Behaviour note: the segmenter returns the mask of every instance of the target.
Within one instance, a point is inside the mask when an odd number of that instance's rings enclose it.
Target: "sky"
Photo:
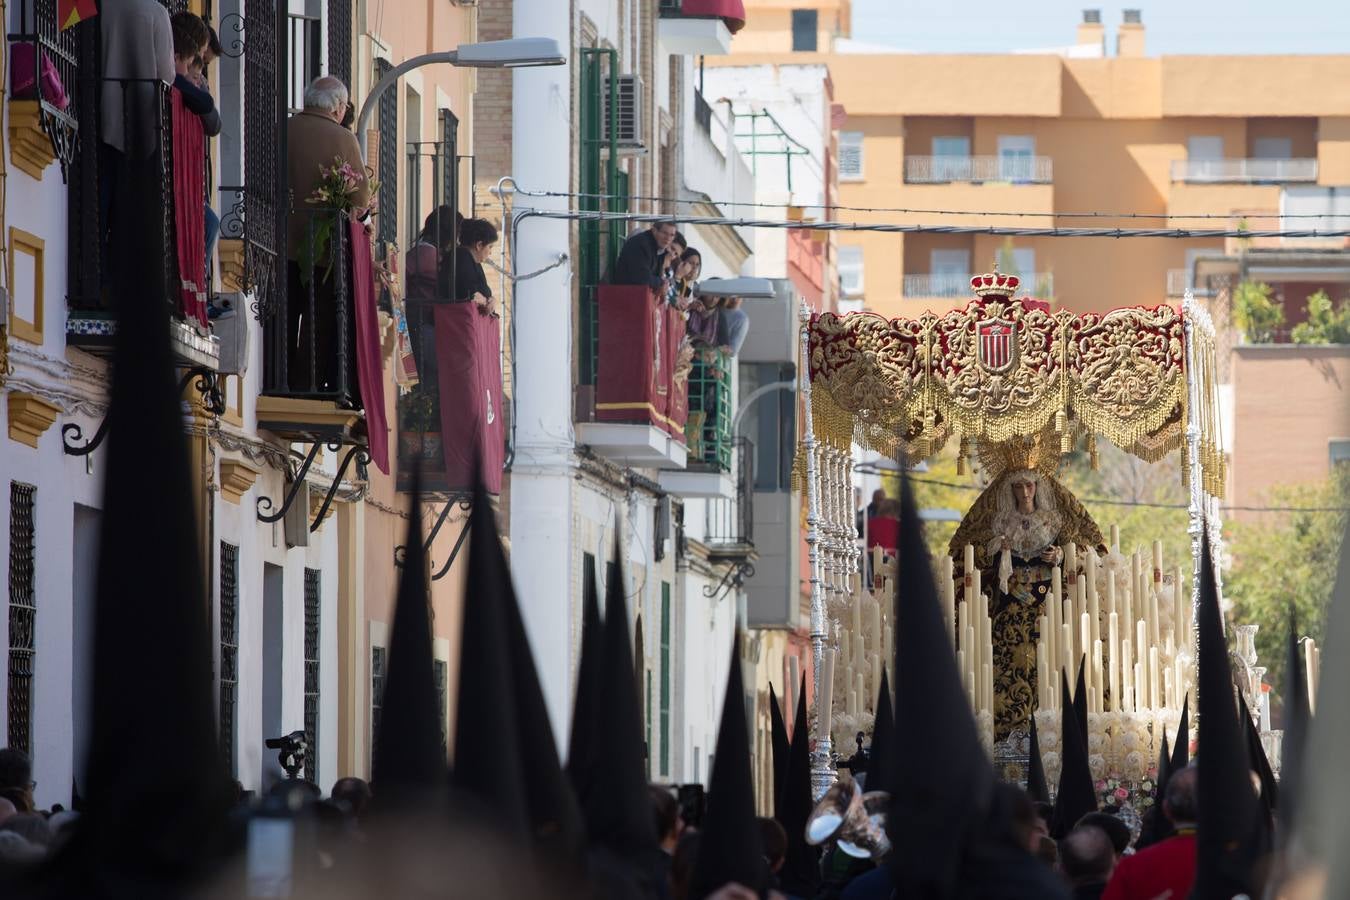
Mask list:
[[[1108,53],[1114,55],[1114,36],[1123,8],[1140,8],[1146,31],[1147,55],[1232,54],[1350,53],[1350,0],[1165,0],[1158,2],[1101,3],[1096,0],[853,0],[853,34],[855,39],[920,52],[996,52],[1072,45],[1083,8],[1100,8],[1108,39]]]

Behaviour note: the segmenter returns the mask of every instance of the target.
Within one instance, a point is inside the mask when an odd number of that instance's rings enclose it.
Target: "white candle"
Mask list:
[[[1117,605],[1116,584],[1114,572],[1109,572],[1106,581],[1107,603],[1107,609],[1108,615],[1116,612]]]
[[[1094,585],[1090,593],[1088,613],[1090,617],[1091,633],[1091,640],[1098,641],[1102,638],[1100,624],[1100,609],[1099,596]],[[1108,581],[1110,580],[1108,572]]]
[[[979,659],[979,651],[976,646],[975,641],[975,627],[973,624],[968,626],[964,636],[965,645],[968,649],[965,656],[966,667],[965,672],[973,681],[975,671],[977,671]]]
[[[857,713],[857,695],[855,690],[851,688],[847,691],[846,712],[849,717],[856,719]]]
[[[1108,647],[1109,683],[1112,711],[1121,712],[1120,677],[1120,650],[1118,613],[1110,612],[1108,619]]]
[[[1161,708],[1160,697],[1161,684],[1158,673],[1158,648],[1155,646],[1150,648],[1149,655],[1149,679],[1151,708],[1156,710]]]
[[[1060,664],[1067,677],[1071,679],[1073,675],[1071,659],[1073,644],[1073,627],[1066,621],[1062,626],[1062,645],[1065,655]]]
[[[1095,711],[1100,712],[1104,711],[1103,707],[1104,695],[1103,684],[1104,680],[1103,663],[1103,645],[1101,639],[1095,639],[1093,643],[1092,659],[1094,676],[1092,681],[1093,689],[1092,694],[1095,699]]]
[[[966,660],[967,652],[963,649],[957,649],[956,654],[958,673],[963,683],[968,670],[967,659]]]
[[[1305,662],[1308,700],[1310,711],[1315,714],[1316,710],[1316,701],[1318,673],[1318,663],[1317,656],[1318,652],[1315,642],[1311,637],[1305,640]]]
[[[1112,524],[1109,529],[1110,533],[1110,549],[1114,552],[1119,553],[1120,533],[1118,524]]]
[[[973,545],[968,544],[964,547],[963,556],[963,576],[964,598],[967,602],[972,600],[973,587],[973,573],[975,572],[974,551]]]
[[[1037,640],[1036,647],[1036,665],[1038,689],[1037,694],[1037,702],[1038,708],[1044,708],[1048,706],[1046,695],[1046,687],[1047,681],[1046,666],[1047,654],[1045,640]],[[1040,617],[1040,621],[1044,624],[1044,617]]]
[[[1133,682],[1136,696],[1135,707],[1136,710],[1144,708],[1148,702],[1147,685],[1147,677],[1142,663],[1135,663],[1134,667]]]
[[[1162,584],[1162,569],[1163,563],[1162,542],[1155,540],[1152,545],[1153,565],[1153,581],[1155,589]]]
[[[989,663],[984,663],[982,667],[982,680],[984,687],[981,711],[988,711],[992,709],[992,686],[991,667]]]
[[[1151,642],[1155,647],[1160,645],[1160,630],[1158,611],[1158,599],[1156,591],[1154,591],[1150,585],[1146,588],[1148,596],[1148,617]]]
[[[975,677],[973,671],[967,671],[965,678],[965,683],[967,695],[973,711],[976,710]]]
[[[1062,600],[1062,572],[1060,566],[1052,567],[1051,576],[1051,600],[1057,604]]]
[[[1045,605],[1046,621],[1040,633],[1046,641],[1047,647],[1047,663],[1051,670],[1057,669],[1059,657],[1058,648],[1059,626],[1059,598],[1052,596],[1051,600]],[[1056,576],[1059,570],[1055,569]]]
[[[1131,662],[1131,641],[1126,638],[1121,640],[1121,651],[1120,674],[1121,684],[1121,711],[1128,712],[1133,710],[1133,670]]]
[[[869,699],[873,699],[874,704],[880,696],[881,674],[881,658],[880,653],[874,651],[871,655],[871,666],[872,688],[868,695]],[[877,712],[876,707],[873,712]]]
[[[954,583],[953,560],[948,554],[942,554],[940,568],[942,586],[941,594],[943,603],[944,628],[949,638],[954,641]]]
[[[969,623],[969,605],[966,600],[962,600],[958,605],[957,610],[957,632],[959,639],[959,643],[962,648],[966,648],[965,637],[965,633]]]
[[[1260,718],[1260,732],[1270,732],[1270,713],[1269,694],[1263,689],[1259,697],[1261,705]]]
[[[820,680],[821,688],[820,695],[817,699],[818,708],[817,712],[818,716],[817,739],[828,739],[830,731],[831,709],[833,693],[833,685],[836,657],[836,651],[831,647],[825,651],[823,659],[823,669]]]
[[[839,637],[839,655],[845,667],[851,667],[854,658],[851,652],[851,637],[849,632],[841,630]]]
[[[1090,690],[1092,682],[1092,666],[1090,656],[1092,644],[1091,629],[1088,614],[1084,613],[1080,619],[1080,639],[1082,651],[1080,655],[1080,660],[1075,660],[1075,668],[1082,662],[1085,678],[1085,686]]]
[[[871,606],[870,613],[870,618],[869,645],[875,651],[880,651],[883,634],[881,627],[881,606],[879,602]]]
[[[893,625],[887,624],[884,631],[884,664],[888,671],[893,671],[894,667]]]
[[[869,704],[863,672],[860,671],[855,674],[855,683],[854,688],[856,696],[856,701],[855,714],[860,714],[866,709]]]
[[[1135,647],[1138,661],[1145,675],[1145,679],[1136,678],[1136,688],[1146,701],[1148,697],[1147,688],[1148,645],[1147,629],[1146,625],[1141,618],[1136,623]]]
[[[1178,649],[1188,646],[1185,639],[1187,633],[1186,626],[1189,619],[1187,612],[1189,608],[1189,596],[1185,590],[1181,566],[1177,566],[1174,570],[1174,611],[1174,630],[1175,642]]]

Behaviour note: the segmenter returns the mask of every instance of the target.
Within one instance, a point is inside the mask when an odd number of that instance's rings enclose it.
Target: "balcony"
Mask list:
[[[18,32],[9,35],[10,95],[10,124],[11,158],[16,167],[39,181],[52,161],[59,162],[63,180],[74,154],[79,123],[79,105],[74,96],[80,76],[79,58],[81,37],[88,29],[60,28],[57,19],[57,0],[21,0],[18,11]]]
[[[1291,158],[1285,159],[1201,159],[1174,160],[1171,164],[1171,181],[1194,184],[1263,184],[1316,183],[1318,172],[1318,161],[1314,158]]]
[[[174,106],[170,87],[156,80],[103,78],[93,73],[77,81],[75,101],[80,111],[80,127],[68,166],[70,237],[66,332],[68,345],[101,357],[111,354],[116,332],[115,306],[121,302],[162,302],[170,307],[172,344],[178,365],[217,370],[220,356],[219,342],[208,330],[205,303],[207,288],[205,236],[202,214],[206,205],[205,144],[199,128],[195,140],[173,129],[174,115],[192,115]],[[125,278],[122,261],[136,257],[145,238],[155,243],[154,257],[162,264],[145,274],[144,296],[120,298],[118,288]],[[107,149],[109,142],[121,143],[123,152]],[[194,222],[187,230],[179,228],[179,220]],[[184,184],[191,185],[192,196],[180,193]]]
[[[902,294],[905,299],[966,299],[974,296],[969,283],[974,274],[952,273],[908,274],[903,277]],[[1053,296],[1053,272],[1043,272],[1022,276],[1018,295],[1024,297],[1028,296],[1043,299]]]
[[[675,365],[685,329],[680,313],[644,286],[599,285],[596,290],[597,353],[593,363],[595,371],[594,421],[577,423],[577,439],[605,457],[625,465],[665,469],[683,469],[686,465],[685,426],[688,416],[688,394]]]
[[[907,184],[973,183],[1051,184],[1053,179],[1052,158],[1043,156],[907,156],[904,162],[904,179]]]
[[[1195,297],[1207,297],[1211,295],[1211,290],[1206,286],[1197,287],[1194,283],[1192,271],[1188,269],[1169,269],[1166,275],[1167,295],[1169,299],[1181,299],[1187,290],[1191,290]]]
[[[753,529],[754,517],[754,444],[747,438],[738,438],[734,441],[735,477],[734,488],[706,505],[705,542],[709,549],[709,560],[714,563],[745,564],[756,558]],[[742,576],[754,575],[752,568]]]
[[[729,53],[732,34],[744,25],[745,15],[742,0],[660,0],[659,11],[658,37],[665,50],[676,55],[724,55]]]

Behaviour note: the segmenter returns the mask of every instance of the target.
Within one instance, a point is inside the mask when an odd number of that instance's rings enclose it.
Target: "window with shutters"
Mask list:
[[[839,132],[839,156],[838,173],[841,181],[854,180],[860,180],[864,178],[863,161],[863,144],[864,136],[862,132]]]
[[[318,785],[318,737],[320,702],[320,608],[321,598],[319,570],[306,568],[304,572],[304,729],[307,748],[304,778]]]
[[[237,774],[236,731],[238,677],[238,546],[223,542],[220,546],[219,577],[219,697],[218,702],[219,738],[222,755],[231,774]]]
[[[8,728],[7,745],[32,755],[32,709],[36,643],[35,638],[36,606],[35,575],[35,486],[12,481],[10,493],[9,580]]]

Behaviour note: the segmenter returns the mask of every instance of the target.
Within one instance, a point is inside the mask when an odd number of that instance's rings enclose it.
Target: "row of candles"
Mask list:
[[[881,575],[879,591],[863,590],[859,578],[854,575],[853,590],[846,603],[831,605],[836,617],[829,627],[836,638],[835,647],[826,648],[823,661],[821,709],[830,709],[833,714],[818,721],[818,729],[824,730],[833,724],[838,731],[869,730],[880,688],[882,669],[888,666],[894,651],[894,625],[890,613],[894,587],[891,578],[883,574],[887,570],[880,548],[874,548],[872,571]]]
[[[1064,545],[1063,567],[1053,566],[1043,614],[1039,616],[1036,652],[1038,704],[1041,709],[1056,709],[1060,706],[1059,671],[1075,676],[1083,659],[1089,710],[1093,712],[1130,712],[1180,707],[1188,681],[1192,627],[1181,568],[1174,568],[1171,586],[1164,586],[1161,543],[1153,543],[1151,572],[1142,553],[1136,551],[1127,562],[1113,549],[1112,560],[1101,558],[1093,548]],[[951,634],[963,682],[975,714],[992,713],[994,664],[990,598],[985,594],[972,545],[963,549],[964,580],[955,582],[953,559],[943,556],[939,563],[944,614],[955,630]],[[1118,546],[1118,530],[1111,528],[1112,547]]]

